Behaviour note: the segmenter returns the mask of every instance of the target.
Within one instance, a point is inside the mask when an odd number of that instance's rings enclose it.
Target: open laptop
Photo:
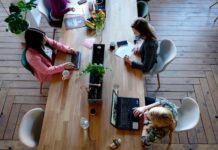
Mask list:
[[[139,107],[139,100],[138,98],[120,97],[117,94],[113,89],[112,95],[112,99],[111,116],[111,124],[115,127],[120,129],[129,130],[138,130],[139,128],[139,117],[134,117],[132,108],[133,109],[135,107]]]
[[[76,53],[71,54],[71,62],[75,65],[74,69],[77,70],[79,70],[80,66],[81,58],[81,52],[77,51],[76,52]]]
[[[76,10],[68,12],[64,17],[63,21],[66,29],[68,30],[69,29],[73,29],[78,28],[85,27],[84,20],[85,22],[83,7],[77,5],[73,5],[69,4],[69,7],[72,7]]]

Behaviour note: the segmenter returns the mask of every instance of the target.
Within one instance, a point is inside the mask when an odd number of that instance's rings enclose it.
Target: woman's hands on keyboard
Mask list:
[[[67,52],[67,53],[71,54],[75,54],[76,52],[76,50],[75,49],[70,47]]]
[[[68,70],[73,69],[74,69],[75,65],[71,62],[68,62],[64,64],[64,68]]]

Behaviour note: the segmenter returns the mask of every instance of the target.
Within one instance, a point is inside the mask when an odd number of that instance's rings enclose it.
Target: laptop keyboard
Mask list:
[[[74,69],[78,70],[80,68],[81,54],[78,50],[76,53],[72,54],[71,55],[71,62],[75,65]]]
[[[120,118],[120,125],[123,126],[129,126],[130,122],[128,121],[130,121],[129,116],[130,111],[129,113],[130,109],[129,111],[129,101],[125,99],[122,99],[120,105],[121,103]],[[128,112],[128,116],[127,114]]]

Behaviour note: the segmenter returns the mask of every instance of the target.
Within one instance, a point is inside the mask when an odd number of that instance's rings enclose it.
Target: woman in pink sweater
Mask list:
[[[73,63],[69,62],[64,63],[56,66],[52,65],[52,61],[51,56],[49,57],[46,53],[46,49],[50,49],[54,50],[55,49],[62,52],[67,53],[74,53],[75,51],[74,49],[60,43],[47,37],[43,31],[34,28],[30,28],[25,32],[26,48],[26,57],[28,64],[29,62],[30,70],[39,81],[48,81],[52,76],[52,75],[63,72],[66,69],[73,69],[74,66]]]

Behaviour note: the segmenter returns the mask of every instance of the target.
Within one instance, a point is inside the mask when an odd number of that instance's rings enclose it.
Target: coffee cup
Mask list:
[[[115,42],[111,42],[110,45],[110,49],[111,51],[114,50],[116,45]]]

